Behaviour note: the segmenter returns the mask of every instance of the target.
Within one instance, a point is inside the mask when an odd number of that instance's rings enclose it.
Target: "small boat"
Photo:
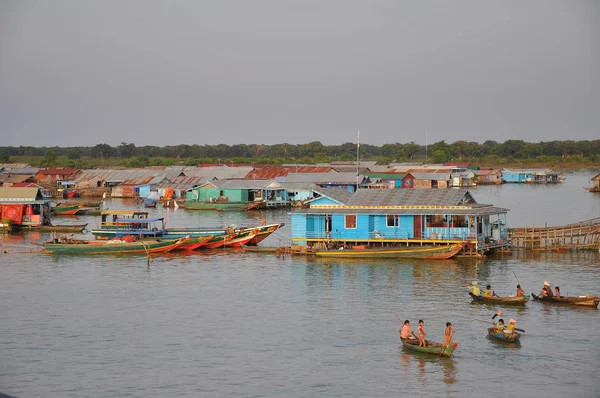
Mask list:
[[[530,296],[525,296],[519,297],[515,296],[497,297],[485,297],[480,295],[476,295],[469,291],[469,294],[475,302],[479,302],[491,304],[517,305],[525,305],[529,300]]]
[[[434,260],[437,259],[449,259],[461,251],[466,244],[464,241],[460,243],[448,245],[442,244],[438,245],[404,246],[376,248],[360,246],[347,249],[344,248],[336,250],[317,250],[314,254],[318,256],[329,257],[367,258],[414,258]]]
[[[224,246],[227,247],[240,247],[246,244],[257,235],[258,231],[256,230],[248,230],[236,234],[233,238],[226,242]]]
[[[250,202],[248,201],[231,201],[225,200],[203,201],[191,201],[187,200],[185,206],[186,209],[199,210],[206,210],[229,211],[243,211],[250,210],[254,209],[264,202],[262,200],[258,200]]]
[[[545,297],[536,295],[532,293],[531,295],[534,301],[539,301],[543,303],[563,305],[584,306],[597,308],[600,302],[600,297],[591,295],[585,295],[573,296],[549,297]]]
[[[455,342],[450,345],[445,346],[441,343],[434,342],[426,339],[426,346],[419,346],[419,341],[416,339],[401,339],[404,348],[412,351],[429,354],[441,356],[450,357],[457,347],[459,343]]]
[[[156,241],[143,240],[131,242],[124,240],[101,240],[97,241],[91,240],[82,240],[70,238],[56,238],[51,241],[44,244],[44,249],[47,253],[56,254],[139,254],[164,253],[173,250],[187,241],[189,237],[179,239]]]
[[[214,249],[224,247],[226,243],[232,240],[236,235],[228,235],[225,234],[221,235],[216,235],[202,246],[203,249]]]
[[[521,334],[517,333],[518,332],[506,333],[507,331],[506,329],[504,332],[498,333],[493,327],[489,327],[491,328],[488,328],[488,337],[501,341],[514,343],[519,342],[519,341]]]
[[[42,225],[37,228],[31,228],[43,232],[54,232],[65,233],[80,232],[84,230],[88,224],[84,223],[82,224],[67,224],[51,225],[53,224],[47,225]]]
[[[82,203],[75,203],[77,204],[64,205],[60,205],[53,208],[52,209],[54,215],[75,215],[78,211],[84,207]]]

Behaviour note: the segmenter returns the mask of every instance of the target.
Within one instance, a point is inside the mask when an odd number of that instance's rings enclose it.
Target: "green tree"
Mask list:
[[[47,151],[46,151],[42,160],[42,163],[43,167],[48,167],[55,166],[58,158],[56,152],[52,151],[53,150],[49,150]]]
[[[113,148],[110,145],[106,144],[98,144],[92,148],[91,155],[94,158],[108,158],[113,156],[114,152]]]

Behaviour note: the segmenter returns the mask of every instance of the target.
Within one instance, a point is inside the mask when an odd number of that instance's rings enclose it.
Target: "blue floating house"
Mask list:
[[[509,246],[507,238],[506,216],[508,209],[477,203],[467,189],[436,190],[428,189],[360,189],[353,193],[340,188],[321,188],[317,192],[320,196],[310,201],[310,207],[291,213],[291,224],[292,240],[294,244],[316,249],[323,249],[333,244],[350,246],[380,244],[427,244],[468,242],[471,254],[481,254],[499,248]]]
[[[534,183],[536,184],[559,183],[565,180],[558,173],[548,169],[518,169],[512,170],[506,169],[502,171],[502,183]]]

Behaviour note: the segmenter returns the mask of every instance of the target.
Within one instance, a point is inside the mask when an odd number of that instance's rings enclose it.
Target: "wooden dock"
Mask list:
[[[550,227],[526,227],[509,229],[508,234],[513,249],[566,251],[573,250],[600,250],[600,217],[572,224]]]

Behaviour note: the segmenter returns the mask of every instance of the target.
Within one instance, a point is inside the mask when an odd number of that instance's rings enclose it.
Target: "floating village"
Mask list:
[[[138,169],[102,169],[36,168],[23,164],[0,164],[0,186],[1,230],[7,232],[35,229],[65,234],[84,230],[88,224],[70,224],[54,220],[62,215],[89,214],[102,218],[99,227],[91,230],[96,240],[90,241],[59,236],[44,245],[48,253],[151,253],[178,250],[212,249],[222,247],[243,247],[249,250],[282,252],[329,257],[352,257],[446,259],[456,256],[484,256],[490,253],[514,249],[549,250],[598,250],[600,246],[600,218],[564,226],[529,228],[509,228],[507,209],[477,202],[468,188],[483,184],[558,184],[564,180],[561,174],[548,169],[512,169],[496,170],[463,163],[449,163],[434,165],[407,163],[379,165],[375,162],[336,162],[328,164],[304,165],[236,165],[204,164],[193,167],[157,167]],[[259,247],[259,243],[282,225],[268,224],[240,228],[192,226],[181,228],[167,228],[162,218],[148,219],[148,213],[137,208],[128,210],[101,210],[103,198],[135,199],[144,207],[178,207],[193,211],[247,211],[289,208],[291,235],[286,247]],[[600,186],[600,174],[591,179],[596,186],[585,188],[592,192]]]
[[[383,166],[367,162],[357,162],[311,165],[200,165],[196,167],[161,167],[138,169],[77,170],[64,168],[34,168],[27,165],[1,164],[0,186],[1,231],[9,233],[37,230],[52,233],[52,239],[43,244],[43,251],[51,255],[135,254],[148,256],[168,252],[234,248],[247,251],[338,258],[408,258],[428,260],[444,260],[456,257],[482,257],[498,251],[525,250],[547,250],[560,251],[600,249],[600,217],[568,225],[549,227],[509,228],[508,209],[477,202],[470,189],[479,184],[558,184],[564,181],[562,175],[549,169],[496,170],[465,164],[395,164]],[[151,218],[147,207],[183,208],[187,211],[269,211],[273,209],[288,208],[291,235],[287,246],[264,247],[259,244],[285,224],[267,222],[268,216],[263,216],[263,224],[244,227],[232,226],[212,227],[193,225],[178,228],[167,227],[164,218]],[[509,306],[523,306],[531,299],[547,304],[598,308],[600,297],[587,294],[565,296],[551,291],[547,281],[541,294],[525,294],[519,285],[516,295],[499,297],[488,286],[481,292],[476,280],[468,286],[473,302]],[[410,322],[398,318],[402,325],[399,332],[402,345],[408,350],[449,358],[459,345],[452,340],[453,326],[448,322],[443,343],[426,340],[420,324],[418,337],[410,328]],[[512,319],[505,325],[499,310],[488,329],[488,337],[511,344],[518,344],[523,329],[516,328]],[[71,224],[60,221],[62,215],[97,215],[100,223],[89,231],[95,239],[78,239],[73,235],[86,229],[87,224]],[[102,209],[105,198],[133,199],[136,205],[129,209]],[[592,178],[593,187],[583,187],[590,192],[600,191],[600,174]]]

